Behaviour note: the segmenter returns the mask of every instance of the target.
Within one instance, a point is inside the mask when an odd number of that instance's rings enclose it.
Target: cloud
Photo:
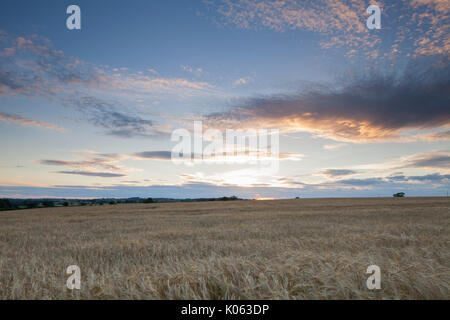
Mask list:
[[[379,35],[369,31],[365,23],[368,16],[366,12],[367,5],[366,1],[360,0],[347,1],[343,0],[322,0],[306,1],[286,0],[282,1],[258,0],[224,0],[214,6],[221,17],[219,24],[232,25],[245,29],[257,29],[265,28],[280,32],[288,30],[304,30],[314,32],[324,36],[321,46],[323,48],[347,46],[349,53],[358,48],[365,51],[369,55],[375,46],[380,42]]]
[[[353,170],[347,169],[327,169],[325,170],[319,171],[318,173],[326,176],[331,178],[332,177],[338,177],[355,174],[358,172]]]
[[[347,186],[364,186],[362,187],[377,185],[383,182],[383,178],[367,178],[365,179],[350,179],[338,180],[337,182],[333,183],[333,185],[337,184]]]
[[[280,153],[277,158],[275,154],[265,154],[264,152],[256,151],[246,152],[244,148],[232,155],[227,154],[226,149],[219,150],[217,154],[213,154],[209,157],[205,155],[198,155],[197,159],[202,159],[203,162],[217,162],[218,164],[235,163],[245,164],[246,163],[253,163],[258,161],[265,161],[277,159],[281,161],[301,161],[305,155],[296,153]],[[167,161],[172,161],[172,151],[145,151],[143,152],[139,152],[129,155],[132,158],[152,160]],[[188,161],[190,164],[190,160],[194,160],[196,155],[195,153],[191,153],[191,156]],[[175,159],[182,162],[187,161],[183,158]]]
[[[360,17],[361,9],[365,9],[365,2],[356,0],[346,5],[345,1],[326,1],[322,0],[310,1],[300,1],[288,0],[282,1],[240,0],[236,1],[224,0],[217,8],[218,12],[226,19],[224,23],[230,23],[246,29],[263,27],[272,29],[276,31],[283,31],[287,29],[303,29],[325,33],[333,33],[334,30],[342,30],[355,31],[361,33],[365,32],[367,29],[364,23],[364,19]]]
[[[147,136],[161,133],[155,129],[154,120],[145,119],[138,115],[138,110],[130,108],[124,112],[124,105],[131,104],[138,100],[172,97],[179,99],[201,95],[209,95],[217,93],[212,84],[204,81],[193,81],[182,78],[170,78],[159,76],[153,69],[149,69],[150,76],[141,71],[134,72],[126,68],[112,68],[105,66],[99,66],[65,55],[62,51],[54,49],[51,43],[46,39],[35,36],[30,37],[14,36],[3,31],[0,41],[0,96],[19,95],[29,97],[44,97],[53,102],[60,103],[67,107],[78,107],[92,124],[106,130],[106,134],[122,137]],[[200,72],[201,68],[197,68],[194,72]],[[106,102],[104,97],[109,97]]]
[[[202,94],[204,91],[209,92],[215,86],[205,81],[193,81],[182,78],[169,78],[159,77],[157,78],[139,74],[140,73],[128,73],[126,74],[113,74],[107,77],[104,84],[105,89],[127,91],[144,94],[161,94],[181,96],[188,96]]]
[[[302,160],[305,156],[306,155],[292,152],[287,152],[289,153],[280,153],[278,156],[279,159],[282,160],[298,161]],[[258,155],[261,156],[265,156],[263,155]]]
[[[48,40],[34,36],[30,38],[26,38],[21,36],[15,37],[11,35],[7,34],[1,43],[0,52],[0,95],[5,95],[20,94],[29,96],[44,95],[52,95],[56,94],[62,90],[64,86],[80,84],[89,85],[101,82],[102,78],[99,69],[80,60],[73,57],[65,56],[63,52],[53,48]]]
[[[444,0],[411,0],[410,4],[416,13],[411,18],[409,28],[415,30],[414,45],[416,46],[415,53],[417,55],[450,55],[450,5],[448,1]],[[419,12],[416,10],[422,10]]]
[[[312,184],[281,177],[277,179],[279,183],[275,186],[264,182],[252,183],[245,187],[229,184],[216,185],[209,180],[202,182],[208,176],[197,174],[193,176],[185,176],[183,184],[169,185],[145,185],[141,186],[117,185],[90,185],[84,186],[68,185],[42,186],[10,185],[4,184],[0,186],[0,197],[20,197],[24,198],[33,197],[96,198],[121,197],[147,197],[150,193],[152,197],[171,198],[195,198],[228,196],[235,195],[242,198],[269,197],[292,198],[298,196],[305,197],[362,197],[385,196],[392,197],[393,192],[406,192],[407,196],[445,196],[445,190],[450,187],[450,175],[442,175],[437,173],[421,176],[410,176],[378,178],[352,179],[341,180]]]
[[[126,138],[136,136],[150,136],[156,134],[153,121],[141,118],[140,116],[127,114],[118,111],[119,107],[112,103],[90,96],[85,96],[78,99],[73,102],[82,112],[86,114],[89,121],[96,126],[107,129],[107,134]]]
[[[121,172],[127,170],[124,167],[116,164],[117,162],[126,158],[125,156],[114,154],[107,154],[103,155],[94,153],[94,155],[88,155],[87,159],[77,160],[64,160],[46,159],[37,161],[37,163],[44,165],[53,166],[61,166],[73,168],[77,171],[83,169],[83,171],[87,169],[90,171],[93,169],[100,168],[108,170],[117,171]]]
[[[269,127],[292,131],[307,131],[319,136],[341,141],[356,142],[375,142],[393,140],[399,140],[403,131],[411,129],[426,129],[450,126],[450,97],[448,93],[450,89],[450,68],[447,60],[444,66],[435,67],[429,60],[425,59],[410,64],[401,72],[394,74],[380,71],[350,77],[346,80],[337,81],[334,85],[311,86],[288,94],[248,98],[239,105],[226,112],[211,114],[205,118],[214,126],[257,127]]]
[[[213,173],[198,171],[180,176],[184,183],[209,183],[216,186],[226,186],[282,188],[306,188],[318,190],[324,189],[333,190],[350,189],[355,188],[359,190],[377,188],[381,191],[385,188],[409,188],[415,184],[431,182],[435,185],[444,185],[449,183],[449,151],[432,151],[434,152],[422,153],[397,159],[388,163],[360,166],[355,166],[351,168],[329,169],[324,169],[313,174],[298,176],[285,177],[271,174],[254,166],[236,170],[227,171],[227,169],[217,170]],[[426,169],[443,170],[436,173],[420,175],[414,174],[406,175],[398,171],[400,168],[417,172],[417,169]],[[314,177],[317,173],[328,178],[318,182]],[[297,177],[308,177],[303,181]],[[385,175],[392,171],[390,177]]]
[[[142,152],[134,153],[133,156],[143,159],[160,160],[171,160],[171,151],[146,151]]]
[[[50,130],[63,131],[66,129],[62,128],[61,128],[49,123],[30,119],[19,115],[2,112],[0,112],[0,121],[5,121],[3,122],[18,124],[22,126],[28,126],[46,129]]]
[[[215,87],[207,82],[199,82],[181,78],[151,77],[140,71],[134,73],[126,68],[116,68],[110,69],[91,64],[74,57],[66,56],[62,51],[54,49],[49,40],[35,36],[26,38],[21,36],[15,37],[7,33],[6,38],[0,44],[0,95],[22,94],[27,95],[49,94],[53,95],[69,89],[73,91],[75,85],[81,85],[85,89],[97,88],[106,91],[114,91],[119,90],[146,93],[165,93],[185,95],[193,91],[199,91]],[[148,69],[149,74],[157,75],[156,70]],[[201,68],[197,68],[194,72],[202,72]]]
[[[347,145],[348,144],[342,143],[338,143],[336,144],[327,144],[323,146],[323,149],[326,150],[336,150]]]
[[[339,185],[347,186],[364,187],[372,187],[384,185],[384,186],[389,187],[396,183],[414,184],[421,183],[432,183],[438,185],[447,185],[450,181],[450,175],[436,173],[432,174],[419,176],[403,176],[405,175],[398,176],[394,176],[383,178],[376,178],[354,179],[337,180],[337,181],[332,183],[334,186]]]
[[[450,169],[450,150],[440,150],[426,153],[422,153],[411,156],[404,159],[402,167],[419,168],[444,169]]]
[[[70,161],[58,160],[40,160],[39,163],[44,165],[59,166],[64,166],[73,165],[74,162]]]
[[[441,183],[446,183],[450,182],[450,175],[445,175],[437,173],[432,174],[420,176],[405,176],[403,175],[391,176],[387,178],[388,181],[399,182],[420,182]]]
[[[197,76],[199,76],[203,73],[203,69],[201,68],[194,68],[190,66],[186,65],[181,65],[180,67],[185,71],[193,74]]]
[[[391,56],[400,53],[399,44],[406,41],[412,42],[413,52],[417,55],[450,55],[449,6],[447,0],[409,0],[390,2],[384,0],[369,2],[380,7],[382,16],[382,31],[389,30],[398,30],[388,33],[375,32],[366,28],[366,20],[369,15],[366,11],[369,3],[363,0],[318,0],[310,1],[288,0],[279,1],[263,0],[224,0],[209,4],[219,13],[219,24],[226,25],[233,25],[243,29],[268,29],[278,32],[283,32],[287,30],[301,30],[314,32],[324,37],[321,43],[321,47],[326,49],[332,47],[346,47],[348,56],[364,53],[368,57],[377,58],[384,55]],[[382,41],[387,42],[384,49],[381,45]],[[386,53],[382,55],[380,51],[387,49]]]
[[[450,160],[450,150],[436,150],[427,152],[419,153],[407,156],[403,156],[386,162],[366,164],[362,165],[354,165],[351,169],[368,171],[369,172],[380,174],[385,174],[390,171],[397,171],[405,169],[414,169],[437,170],[444,172],[449,172]]]
[[[232,83],[234,84],[232,85],[237,86],[247,84],[249,80],[246,78],[240,78],[238,79]]]
[[[450,7],[447,0],[416,0],[388,1],[380,0],[368,2],[363,0],[285,0],[281,1],[261,0],[223,0],[208,4],[219,13],[218,25],[233,25],[239,28],[256,30],[267,29],[277,32],[283,32],[287,30],[298,30],[314,32],[322,37],[320,45],[324,49],[341,47],[347,49],[347,56],[364,55],[368,58],[387,58],[391,59],[400,54],[408,55],[450,55]],[[366,21],[369,15],[366,11],[369,4],[378,5],[381,10],[382,30],[369,30],[366,25]]]
[[[329,195],[336,194],[343,190],[373,190],[378,193],[375,194],[384,193],[388,190],[410,190],[420,195],[420,190],[441,188],[450,186],[450,175],[446,174],[436,173],[424,175],[412,175],[408,176],[402,175],[383,177],[374,176],[370,177],[345,179],[340,179],[340,177],[334,177],[335,179],[314,183],[302,181],[291,177],[283,177],[267,176],[262,172],[257,170],[249,169],[226,171],[213,174],[201,172],[196,172],[193,174],[184,174],[179,177],[183,180],[183,185],[200,183],[205,184],[209,184],[212,188],[218,186],[224,186],[254,188],[258,188],[262,187],[267,189],[278,188],[285,189],[284,193],[288,194],[290,189],[302,189],[300,192],[309,191],[313,194],[317,194],[323,190],[328,190]],[[392,193],[388,191],[389,197]]]
[[[100,172],[80,171],[59,171],[55,173],[66,174],[78,175],[89,176],[102,177],[107,178],[122,177],[126,176],[125,174],[121,174],[105,172]]]
[[[418,138],[428,141],[446,141],[450,140],[450,130],[447,131],[427,134],[421,135],[420,134]]]
[[[408,188],[415,187],[417,191],[420,187],[417,184],[434,184],[430,187],[436,187],[449,185],[450,181],[450,175],[448,174],[432,173],[434,174],[422,175],[413,175],[409,176],[401,175],[396,175],[385,177],[373,177],[353,179],[341,179],[319,183],[311,184],[304,184],[304,186],[320,189],[324,188],[337,190],[343,188],[357,188],[355,189],[364,188],[376,189],[382,190],[383,188],[387,189],[398,188]],[[286,182],[291,187],[296,187],[290,182]]]

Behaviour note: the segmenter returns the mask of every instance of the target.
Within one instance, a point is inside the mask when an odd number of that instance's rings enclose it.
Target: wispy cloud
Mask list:
[[[234,86],[244,85],[248,83],[249,79],[247,78],[240,78],[236,80],[233,83]]]
[[[318,172],[318,173],[332,178],[346,176],[358,173],[357,171],[348,169],[326,169]]]
[[[79,98],[73,102],[87,117],[92,124],[105,129],[107,134],[122,137],[145,136],[150,136],[155,134],[154,122],[152,120],[144,119],[137,115],[126,114],[119,111],[118,103],[114,104],[91,96],[85,96]]]
[[[425,134],[417,136],[419,137],[417,138],[422,139],[426,141],[446,141],[450,140],[450,130],[446,131],[440,132]]]
[[[423,153],[420,153],[412,156],[406,157],[403,160],[402,167],[422,168],[441,169],[450,169],[450,150],[440,150],[436,151]]]
[[[160,160],[171,160],[171,151],[146,151],[142,152],[138,152],[132,155],[133,156],[141,159]]]
[[[190,90],[195,91],[214,88],[214,86],[206,82],[201,82],[180,78],[155,77],[156,71],[151,68],[149,72],[153,77],[140,71],[134,72],[125,68],[108,68],[88,63],[77,58],[65,55],[62,51],[54,49],[50,41],[36,36],[28,37],[19,36],[15,37],[6,33],[5,39],[0,42],[0,95],[22,94],[26,95],[47,94],[55,94],[67,89],[66,85],[71,85],[70,89],[75,90],[74,85],[84,85],[84,89],[96,88],[108,91],[120,90],[147,93],[163,93],[187,95]],[[201,68],[197,68],[195,72],[200,72]]]
[[[185,71],[193,74],[197,76],[199,76],[203,73],[203,69],[198,67],[197,68],[189,66],[190,65],[181,65],[180,67]]]
[[[23,126],[27,126],[41,128],[51,130],[62,131],[66,130],[64,128],[58,127],[52,124],[45,122],[35,120],[19,115],[2,112],[0,112],[0,121],[16,124]]]
[[[130,169],[117,163],[127,158],[126,156],[117,154],[101,154],[93,152],[83,152],[78,156],[82,159],[72,160],[50,159],[46,159],[35,161],[41,165],[52,166],[57,166],[69,168],[71,169],[70,172],[96,172],[100,169],[106,170],[114,176],[116,174],[124,175],[125,171],[130,171]],[[65,173],[69,170],[63,170],[65,171],[60,171],[60,173]]]
[[[344,187],[348,186],[355,187],[368,187],[372,188],[375,187],[382,188],[383,186],[387,188],[398,187],[404,186],[405,188],[408,184],[427,183],[431,183],[442,186],[449,184],[450,180],[450,175],[446,175],[438,173],[433,174],[418,176],[403,176],[405,175],[379,178],[380,177],[373,178],[351,179],[347,179],[337,180],[333,182],[329,183],[323,183],[324,186],[330,186],[334,188]]]
[[[36,36],[26,37],[13,35],[3,31],[0,41],[0,96],[20,95],[30,97],[43,96],[52,102],[58,102],[68,107],[74,107],[80,109],[91,124],[105,129],[107,134],[122,137],[147,136],[153,135],[157,131],[154,120],[145,119],[138,114],[137,108],[128,108],[125,113],[123,104],[131,104],[139,98],[140,102],[144,98],[154,100],[159,97],[174,97],[178,99],[213,94],[215,89],[213,85],[204,81],[194,81],[182,78],[173,78],[160,76],[155,70],[151,69],[146,71],[133,71],[126,68],[112,68],[105,66],[98,66],[64,54],[61,50],[55,50],[49,40]],[[197,68],[194,72],[201,72],[201,68]],[[107,95],[108,101],[104,100]]]
[[[251,151],[244,148],[241,150],[234,149],[239,152],[232,155],[228,154],[226,148],[223,148],[215,154],[209,156],[203,155],[198,155],[198,158],[206,162],[216,162],[222,164],[239,162],[240,163],[269,160],[276,158],[281,161],[301,161],[305,155],[296,153],[281,153],[277,156],[263,153],[256,150]],[[172,161],[172,151],[143,151],[128,155],[130,157],[140,159],[167,161]],[[195,153],[191,153],[190,159],[194,159],[197,155]],[[185,161],[184,159],[180,159],[180,161]]]
[[[388,181],[397,182],[408,182],[412,183],[417,182],[421,182],[442,183],[449,183],[450,181],[450,175],[446,174],[435,173],[431,174],[419,176],[417,175],[415,176],[408,176],[400,175],[390,176],[386,178]]]
[[[336,150],[343,147],[347,145],[348,144],[342,143],[338,143],[334,144],[327,144],[323,146],[323,149],[326,150]]]
[[[102,82],[101,70],[80,60],[73,57],[68,57],[61,51],[54,49],[48,40],[33,36],[28,38],[20,36],[15,37],[7,33],[0,43],[0,95],[7,95],[20,94],[29,96],[42,95],[54,95],[62,91],[64,86],[81,84],[90,85]]]
[[[90,176],[108,178],[113,178],[126,176],[125,174],[121,174],[106,172],[101,172],[83,171],[59,171],[55,173],[66,174],[77,175]]]
[[[214,88],[215,86],[205,81],[193,81],[182,78],[174,78],[154,77],[137,73],[117,73],[104,78],[104,82],[105,88],[127,91],[144,94],[161,94],[181,96],[192,95],[197,95]]]

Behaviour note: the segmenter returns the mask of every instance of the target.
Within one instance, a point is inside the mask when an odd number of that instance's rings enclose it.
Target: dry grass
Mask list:
[[[119,205],[98,207],[53,208],[0,212],[0,299],[283,299],[449,299],[450,268],[449,245],[450,199],[446,198],[311,199],[291,200]],[[65,287],[67,276],[64,271],[71,263],[80,266],[82,274],[82,289],[71,291]],[[370,291],[366,287],[366,267],[372,264],[380,266],[382,274],[381,290]]]

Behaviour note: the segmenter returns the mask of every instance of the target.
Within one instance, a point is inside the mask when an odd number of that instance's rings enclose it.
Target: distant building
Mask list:
[[[401,192],[393,194],[393,197],[404,197],[405,195],[405,193],[404,192]]]

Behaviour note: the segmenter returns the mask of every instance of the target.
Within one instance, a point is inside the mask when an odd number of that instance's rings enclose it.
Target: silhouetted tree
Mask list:
[[[43,206],[46,207],[54,207],[54,202],[49,200],[44,200],[42,203]]]
[[[222,197],[217,200],[221,201],[230,201],[237,200],[239,199],[235,196],[230,196],[232,197]]]
[[[392,197],[404,197],[405,195],[405,193],[404,192],[400,192],[392,195],[394,196]]]
[[[23,203],[23,205],[27,208],[36,208],[38,207],[38,203],[34,201],[30,200],[25,200]]]
[[[153,199],[149,197],[149,198],[146,199],[142,202],[147,203],[152,203],[155,201]]]
[[[0,199],[0,210],[6,210],[13,209],[14,207],[11,203],[9,199]]]

